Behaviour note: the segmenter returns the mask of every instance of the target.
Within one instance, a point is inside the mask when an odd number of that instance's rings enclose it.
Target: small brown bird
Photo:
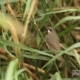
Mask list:
[[[60,45],[58,36],[55,30],[56,29],[54,29],[51,27],[46,27],[47,29],[47,34],[45,36],[46,43],[49,49],[52,50],[60,50]],[[61,56],[57,59],[60,61],[62,61],[62,57]],[[54,52],[55,56],[58,52]]]

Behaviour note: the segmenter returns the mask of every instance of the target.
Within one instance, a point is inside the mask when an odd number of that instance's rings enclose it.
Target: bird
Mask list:
[[[47,33],[45,35],[45,41],[48,48],[49,49],[53,51],[54,50],[60,51],[59,50],[61,49],[58,36],[57,33],[54,28],[50,27],[46,27],[47,31]],[[61,55],[58,59],[60,61],[62,61],[63,60]],[[55,56],[58,52],[53,52]]]

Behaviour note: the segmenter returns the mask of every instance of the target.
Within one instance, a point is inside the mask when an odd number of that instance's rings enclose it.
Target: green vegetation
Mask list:
[[[80,1],[78,0],[0,0],[0,80],[70,80],[74,79],[75,80],[79,80],[80,74],[80,14]],[[59,38],[59,40],[61,49],[59,50],[54,50],[56,49],[51,50],[47,45],[47,43],[45,39],[46,31],[47,33],[46,27],[52,27],[57,33],[56,37],[57,35]],[[63,61],[59,61],[59,57],[62,57]],[[56,43],[55,36],[54,38],[54,43]],[[58,53],[56,55],[52,54],[54,53]],[[56,46],[54,45],[53,45],[54,47]]]

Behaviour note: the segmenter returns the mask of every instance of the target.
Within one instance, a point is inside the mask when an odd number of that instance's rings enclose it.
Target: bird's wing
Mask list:
[[[58,40],[54,41],[53,39],[48,39],[46,36],[46,42],[49,48],[49,49],[54,50],[60,50],[60,45]]]

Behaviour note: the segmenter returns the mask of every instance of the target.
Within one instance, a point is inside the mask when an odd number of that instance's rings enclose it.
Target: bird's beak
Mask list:
[[[48,31],[48,27],[46,26],[45,27]]]

